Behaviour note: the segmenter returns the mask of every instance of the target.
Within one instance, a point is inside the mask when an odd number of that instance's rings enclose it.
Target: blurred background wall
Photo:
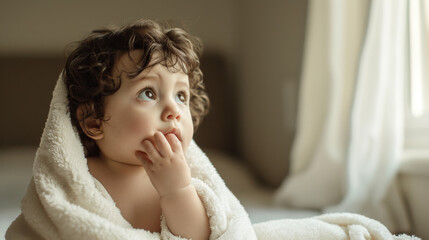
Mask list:
[[[212,101],[212,110],[195,136],[197,142],[204,148],[211,148],[226,152],[245,161],[261,180],[275,187],[280,184],[287,172],[288,160],[295,127],[296,109],[306,21],[307,1],[285,0],[257,1],[233,0],[201,1],[196,0],[126,1],[100,0],[50,1],[46,0],[36,1],[25,0],[19,1],[1,0],[0,8],[0,149],[24,145],[37,146],[41,135],[46,118],[53,88],[64,63],[64,50],[67,44],[81,39],[94,29],[112,25],[120,25],[139,18],[146,18],[164,21],[170,21],[185,28],[191,33],[201,38],[205,46],[205,51],[201,61],[208,91]]]

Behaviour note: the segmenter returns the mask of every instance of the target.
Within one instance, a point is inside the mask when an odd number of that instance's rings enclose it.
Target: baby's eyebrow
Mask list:
[[[189,84],[188,81],[184,81],[178,80],[177,82],[176,80],[176,85],[179,86],[183,86],[187,88],[189,88]]]
[[[132,83],[137,83],[143,81],[155,81],[159,78],[158,77],[152,74],[153,75],[147,74],[146,75],[140,76],[134,77],[136,78],[130,79],[131,84]]]
[[[155,82],[159,81],[160,77],[158,74],[154,73],[147,73],[143,75],[138,75],[138,76],[130,80],[131,83],[134,84],[141,82],[149,81],[151,82]],[[189,84],[189,80],[182,79],[181,77],[177,78],[176,81],[175,86],[182,86],[188,88],[190,88]]]

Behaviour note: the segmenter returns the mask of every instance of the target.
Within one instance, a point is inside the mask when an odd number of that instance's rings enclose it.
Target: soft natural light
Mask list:
[[[409,40],[409,83],[405,93],[407,97],[406,102],[409,107],[406,113],[405,149],[429,149],[429,76],[428,72],[429,66],[429,50],[428,43],[429,39],[428,35],[429,31],[429,0],[408,0],[408,7]]]
[[[411,80],[410,85],[411,89],[411,110],[414,117],[419,117],[423,115],[427,109],[427,98],[426,69],[423,65],[425,58],[426,51],[422,47],[422,39],[425,37],[422,33],[426,32],[424,28],[421,23],[422,16],[421,12],[423,8],[422,7],[421,1],[409,1],[409,15],[410,37],[410,59],[411,63],[410,68],[410,74]]]

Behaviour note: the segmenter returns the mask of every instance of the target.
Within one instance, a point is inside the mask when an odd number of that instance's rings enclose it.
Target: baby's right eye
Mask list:
[[[149,88],[147,88],[145,89],[138,94],[138,98],[145,101],[151,101],[156,99],[156,98],[155,94],[153,90]]]

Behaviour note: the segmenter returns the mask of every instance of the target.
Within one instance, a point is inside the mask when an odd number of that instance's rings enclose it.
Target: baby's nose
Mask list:
[[[177,119],[175,120],[180,120],[180,114],[170,114],[167,116],[167,120],[172,120]]]
[[[163,113],[162,114],[162,120],[165,121],[180,120],[181,118],[180,113],[177,107],[173,104],[167,106],[166,107]]]

